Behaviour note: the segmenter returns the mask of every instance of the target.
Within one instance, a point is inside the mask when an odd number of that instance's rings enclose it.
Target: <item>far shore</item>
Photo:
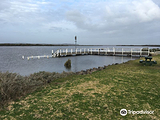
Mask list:
[[[0,43],[0,46],[75,46],[75,44],[65,44],[67,43],[61,44],[41,44],[33,43],[35,44],[31,43]],[[84,45],[76,44],[76,46],[141,46],[156,47],[160,47],[160,45]]]

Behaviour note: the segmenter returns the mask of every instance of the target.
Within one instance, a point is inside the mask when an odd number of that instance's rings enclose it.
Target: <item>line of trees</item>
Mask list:
[[[74,46],[74,44],[38,44],[24,43],[1,43],[0,46]]]

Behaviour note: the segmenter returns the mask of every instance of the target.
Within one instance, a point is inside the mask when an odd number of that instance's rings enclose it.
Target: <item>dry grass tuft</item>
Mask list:
[[[58,78],[62,78],[67,76],[73,74],[72,72],[67,73],[69,72],[58,73],[52,72],[54,73],[46,72],[42,71],[42,72],[35,73],[30,75],[31,76],[25,76],[25,77],[15,73],[11,73],[7,72],[3,73],[0,72],[0,106],[2,107],[10,101],[15,100],[18,98],[22,97],[28,94],[49,83],[53,81]]]

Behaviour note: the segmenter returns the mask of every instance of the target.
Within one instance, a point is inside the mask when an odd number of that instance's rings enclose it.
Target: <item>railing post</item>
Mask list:
[[[91,49],[91,56],[92,54],[92,47]]]
[[[100,53],[100,49],[98,47],[98,56]]]
[[[131,57],[132,55],[132,47],[131,49]]]
[[[72,53],[72,48],[71,50],[71,55]]]
[[[80,49],[80,55],[81,53],[81,47]]]
[[[57,56],[59,56],[58,53],[59,50],[57,50]]]
[[[88,50],[88,55],[89,53],[89,48]]]
[[[115,48],[113,46],[113,53],[115,56]]]
[[[107,54],[107,47],[106,49],[106,56]]]
[[[76,55],[77,53],[77,47],[76,49]]]
[[[52,57],[54,57],[54,51],[52,49]]]
[[[68,49],[66,49],[66,54],[67,56]]]
[[[84,49],[84,55],[85,53],[85,47]]]
[[[150,50],[148,47],[148,55],[149,57]]]
[[[26,57],[22,56],[22,60],[23,59]]]
[[[61,48],[60,50],[60,57],[61,55]]]
[[[140,56],[142,56],[142,47],[140,50]]]
[[[123,55],[123,47],[122,49],[122,57]]]

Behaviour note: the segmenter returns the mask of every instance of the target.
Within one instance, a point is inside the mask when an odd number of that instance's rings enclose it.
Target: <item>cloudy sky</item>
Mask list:
[[[78,36],[78,44],[103,44],[107,45],[124,44],[160,44],[160,0],[0,0],[0,43],[52,43],[50,44],[74,43],[74,39],[75,35]]]

